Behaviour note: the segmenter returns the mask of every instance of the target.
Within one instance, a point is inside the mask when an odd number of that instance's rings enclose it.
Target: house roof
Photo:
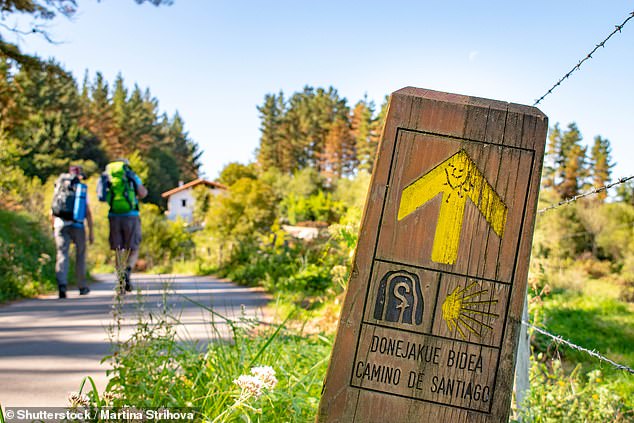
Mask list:
[[[187,189],[192,188],[198,185],[203,184],[210,187],[225,190],[228,188],[224,185],[216,182],[210,181],[200,178],[199,178],[185,184],[162,193],[161,195],[164,199],[176,193]]]

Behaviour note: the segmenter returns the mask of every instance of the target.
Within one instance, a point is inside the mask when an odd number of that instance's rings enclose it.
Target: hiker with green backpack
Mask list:
[[[86,235],[84,225],[84,219],[88,225],[88,241],[93,244],[93,226],[92,217],[87,198],[87,186],[81,182],[84,176],[81,166],[71,165],[68,173],[62,173],[56,181],[51,210],[51,225],[53,229],[56,248],[56,278],[58,285],[59,299],[67,298],[67,279],[70,261],[69,256],[71,242],[75,244],[76,256],[75,270],[80,295],[87,295],[90,291],[86,282]]]
[[[119,159],[108,164],[98,183],[97,189],[98,199],[108,203],[110,208],[108,214],[110,233],[109,238],[110,248],[117,252],[116,261],[117,270],[125,266],[122,284],[119,288],[122,293],[129,292],[133,289],[130,280],[130,275],[138,257],[141,235],[141,225],[139,213],[139,200],[145,197],[148,193],[141,180],[131,168],[127,159]],[[127,257],[127,263],[119,263],[120,257]]]

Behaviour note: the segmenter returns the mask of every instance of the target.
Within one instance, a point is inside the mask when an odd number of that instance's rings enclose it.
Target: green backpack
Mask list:
[[[109,179],[108,188],[106,195],[106,200],[110,206],[110,212],[117,214],[124,214],[135,210],[139,210],[134,181],[130,174],[132,171],[130,167],[122,161],[110,162],[106,167],[106,173]]]

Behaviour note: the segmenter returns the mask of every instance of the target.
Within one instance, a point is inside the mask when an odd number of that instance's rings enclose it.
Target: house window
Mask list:
[[[181,202],[182,203],[182,207],[186,207],[187,200],[186,199],[182,199]]]

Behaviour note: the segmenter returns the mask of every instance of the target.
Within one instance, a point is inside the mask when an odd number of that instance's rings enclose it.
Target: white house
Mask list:
[[[219,183],[199,178],[185,184],[181,182],[178,187],[165,192],[160,195],[167,200],[168,209],[166,213],[168,219],[175,220],[180,217],[187,222],[192,222],[193,217],[193,213],[195,209],[195,198],[193,192],[194,187],[202,184],[208,188],[215,195],[225,191],[227,187]]]

